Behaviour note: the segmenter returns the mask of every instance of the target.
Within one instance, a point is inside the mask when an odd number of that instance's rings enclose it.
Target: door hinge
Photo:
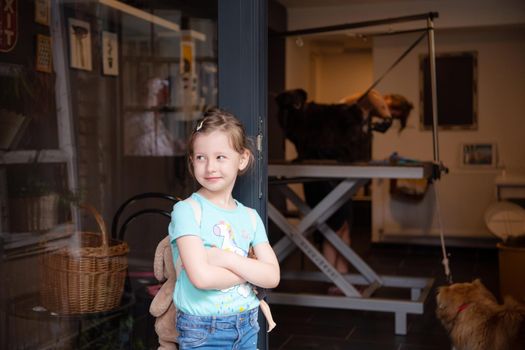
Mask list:
[[[262,167],[263,167],[263,131],[263,120],[261,116],[259,116],[259,122],[258,133],[256,139],[257,159],[259,172],[258,191],[258,198],[261,199],[263,195],[263,180],[264,180],[262,175],[264,172]]]

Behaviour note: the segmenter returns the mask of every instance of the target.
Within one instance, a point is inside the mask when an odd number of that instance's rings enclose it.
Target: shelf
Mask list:
[[[182,107],[174,106],[168,105],[170,106],[154,107],[149,107],[151,108],[136,106],[129,106],[124,108],[126,112],[141,112],[139,113],[148,112],[169,113],[186,112],[186,110]],[[202,106],[198,105],[194,105],[193,104],[192,109],[193,112],[197,112],[201,111]]]
[[[0,237],[3,241],[3,256],[0,258],[5,261],[17,258],[25,257],[43,253],[54,250],[65,245],[65,240],[69,238],[74,231],[73,225],[69,223],[59,225],[50,231],[43,233],[35,233],[31,232],[21,233],[0,233]]]
[[[33,150],[5,151],[0,151],[0,164],[19,164],[42,163],[63,163],[68,162],[69,158],[70,158],[65,151],[61,150],[51,149],[46,150],[39,150],[41,151]]]
[[[158,63],[179,64],[180,62],[180,57],[156,57],[150,56],[128,55],[123,56],[124,63],[137,63],[144,64],[145,62],[150,63]],[[196,57],[195,60],[198,63],[217,63],[217,59],[213,57]]]

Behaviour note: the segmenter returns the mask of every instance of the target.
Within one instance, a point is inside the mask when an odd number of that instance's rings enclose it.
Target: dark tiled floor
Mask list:
[[[435,283],[424,306],[424,315],[408,315],[407,328],[407,336],[394,335],[394,314],[366,311],[345,310],[279,305],[272,305],[272,311],[278,325],[276,329],[269,334],[269,350],[291,349],[348,349],[357,350],[394,349],[398,350],[433,349],[451,349],[451,344],[445,331],[434,315],[436,287],[446,283],[441,262],[441,248],[436,246],[392,245],[369,245],[353,247],[367,263],[379,274],[405,276],[434,277]],[[478,277],[498,298],[498,257],[496,249],[478,248],[448,248],[451,270],[455,282],[470,281]],[[283,282],[279,289],[288,291],[301,288],[299,283],[289,283]],[[399,290],[381,291],[387,296],[393,293],[399,294]],[[319,290],[326,290],[327,285],[321,285]]]

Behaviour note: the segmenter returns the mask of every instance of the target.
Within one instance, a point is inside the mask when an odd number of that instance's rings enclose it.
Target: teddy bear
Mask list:
[[[173,261],[172,251],[168,235],[157,246],[154,259],[154,275],[159,282],[163,283],[153,299],[151,303],[149,311],[152,316],[156,317],[155,326],[155,330],[159,339],[159,350],[177,350],[176,342],[178,335],[176,328],[176,308],[173,302],[173,296],[176,280],[176,273]]]

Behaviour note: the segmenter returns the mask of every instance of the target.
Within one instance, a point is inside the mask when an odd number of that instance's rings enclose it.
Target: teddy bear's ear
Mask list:
[[[172,302],[173,287],[168,285],[167,283],[164,283],[153,299],[150,305],[150,309],[149,309],[151,316],[158,317],[164,314],[168,309]]]
[[[160,241],[157,247],[155,252],[153,268],[154,268],[154,274],[157,280],[161,282],[165,280],[164,271],[164,251],[167,245],[168,247],[169,245],[169,236],[167,236],[162,240]]]
[[[168,245],[165,247],[164,254],[164,269],[163,274],[164,272],[164,278],[168,279],[177,277],[174,264],[172,251],[171,246],[172,245]],[[179,259],[180,261],[180,256]]]

